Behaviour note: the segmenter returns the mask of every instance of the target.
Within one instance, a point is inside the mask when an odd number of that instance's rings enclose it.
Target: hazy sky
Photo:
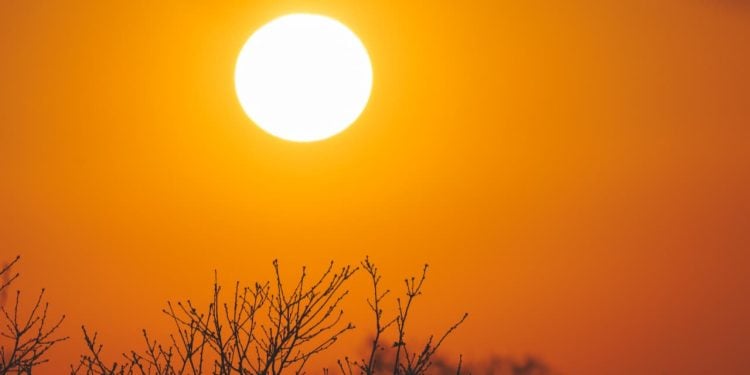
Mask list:
[[[56,349],[46,373],[57,374],[84,348],[77,330],[82,322],[101,331],[109,350],[116,352],[138,344],[140,328],[164,329],[167,322],[159,313],[166,300],[208,294],[215,267],[223,280],[251,281],[268,276],[273,257],[293,272],[303,263],[320,269],[329,259],[353,263],[369,253],[394,287],[426,261],[433,267],[413,332],[422,334],[446,326],[465,310],[472,316],[445,348],[477,361],[493,353],[540,356],[565,374],[741,374],[750,366],[750,12],[745,2],[709,0],[553,1],[59,1],[0,1],[0,259],[22,254],[20,286],[29,293],[46,285],[54,311],[69,315],[64,330],[74,338]],[[275,139],[253,126],[234,97],[233,68],[238,51],[252,31],[279,15],[299,11],[327,14],[347,24],[369,49],[374,69],[374,87],[369,105],[354,127],[323,143],[295,144]],[[364,326],[365,279],[352,284],[351,317]]]

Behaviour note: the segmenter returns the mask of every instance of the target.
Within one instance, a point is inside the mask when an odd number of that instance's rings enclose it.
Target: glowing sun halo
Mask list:
[[[268,133],[283,139],[300,142],[310,142],[328,138],[346,129],[357,119],[366,106],[372,88],[372,69],[368,53],[358,37],[343,24],[328,17],[309,14],[293,14],[280,17],[264,25],[253,34],[244,45],[238,57],[235,70],[235,87],[241,106],[252,121]]]

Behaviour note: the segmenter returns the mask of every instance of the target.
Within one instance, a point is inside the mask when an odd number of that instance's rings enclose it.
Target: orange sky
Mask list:
[[[305,263],[319,268],[331,259],[352,263],[370,253],[393,283],[428,262],[433,266],[415,333],[441,328],[466,310],[473,314],[446,349],[478,360],[490,354],[537,354],[565,374],[746,374],[750,365],[750,114],[750,6],[732,0],[534,1],[431,1],[44,1],[0,2],[0,259],[22,254],[20,286],[29,292],[46,285],[54,311],[68,313],[65,329],[74,339],[55,349],[48,373],[60,373],[83,347],[77,329],[83,322],[100,332],[113,353],[134,345],[143,326],[159,330],[166,322],[159,312],[166,300],[208,294],[214,267],[227,282],[267,277],[276,256],[289,271]],[[297,11],[324,13],[342,21],[358,34],[371,53],[375,84],[369,106],[354,127],[324,143],[296,144],[274,139],[247,120],[233,93],[233,65],[240,47],[257,27],[279,15]],[[355,283],[351,317],[358,319],[366,291],[363,279]]]

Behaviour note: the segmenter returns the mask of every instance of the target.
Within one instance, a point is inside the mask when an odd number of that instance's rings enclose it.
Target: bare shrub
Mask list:
[[[64,315],[56,321],[48,322],[48,303],[44,301],[45,289],[41,290],[32,308],[26,315],[20,311],[21,299],[21,291],[16,291],[14,301],[6,308],[8,300],[8,289],[12,282],[18,278],[19,273],[12,273],[12,267],[21,259],[17,256],[14,260],[0,268],[0,326],[0,375],[13,373],[20,374],[31,374],[33,368],[47,361],[45,354],[56,344],[67,339],[67,337],[57,337],[56,332],[64,320]]]

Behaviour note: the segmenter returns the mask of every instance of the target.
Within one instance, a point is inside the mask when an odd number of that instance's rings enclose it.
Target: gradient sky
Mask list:
[[[207,295],[215,267],[224,281],[267,278],[273,257],[292,272],[304,263],[319,269],[331,259],[353,263],[369,253],[393,285],[428,261],[432,266],[415,333],[437,331],[468,310],[472,317],[447,345],[447,353],[463,352],[473,362],[492,354],[537,355],[565,374],[738,374],[750,372],[750,86],[750,6],[740,0],[524,1],[83,1],[0,1],[0,259],[22,254],[20,286],[29,294],[46,285],[53,311],[69,315],[64,331],[74,338],[55,349],[47,373],[66,367],[84,347],[77,330],[83,323],[99,331],[112,354],[139,344],[140,328],[162,329],[168,321],[159,313],[166,300]],[[232,88],[235,57],[248,36],[266,21],[290,12],[322,13],[341,20],[363,39],[374,65],[374,86],[370,104],[354,127],[326,142],[292,144],[264,134],[245,117]],[[364,326],[365,279],[353,283],[351,317]]]

